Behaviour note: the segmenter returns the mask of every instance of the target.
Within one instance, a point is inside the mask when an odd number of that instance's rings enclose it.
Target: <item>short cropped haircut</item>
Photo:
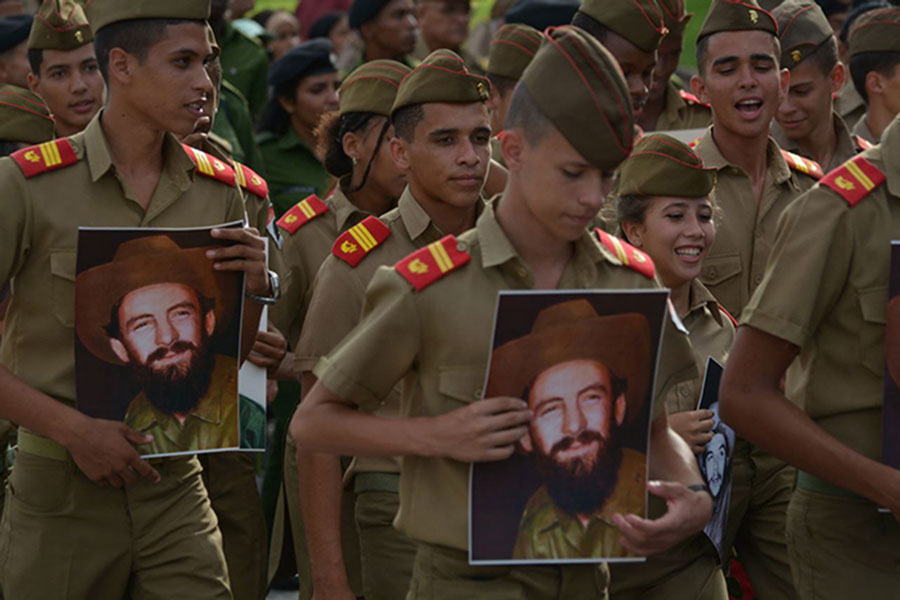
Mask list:
[[[31,70],[36,77],[40,77],[40,67],[43,61],[43,49],[27,49],[27,56]]]
[[[803,60],[803,62],[808,62],[815,65],[816,67],[823,75],[828,76],[836,65],[839,59],[838,55],[837,42],[834,36],[830,36],[827,40],[819,45],[814,51]]]
[[[166,30],[168,26],[186,23],[204,23],[200,21],[181,19],[133,19],[113,23],[102,27],[95,35],[94,43],[99,69],[104,80],[108,84],[108,78],[109,56],[112,49],[120,48],[129,54],[135,56],[141,64],[146,60],[149,50],[166,36]]]
[[[851,57],[849,66],[852,79],[854,86],[867,105],[870,101],[866,89],[866,78],[869,72],[874,71],[886,77],[891,77],[895,69],[900,62],[900,53],[892,52],[865,52]]]
[[[505,118],[504,129],[512,129],[517,128],[521,129],[526,140],[532,147],[538,144],[555,128],[551,121],[543,114],[535,103],[525,85],[519,85],[515,89]]]
[[[706,74],[706,63],[708,56],[708,41],[711,36],[716,34],[714,33],[701,38],[697,41],[696,52],[696,59],[699,75],[703,78]],[[779,37],[772,35],[774,56],[776,65],[780,67],[781,46]]]
[[[424,107],[420,104],[415,104],[400,108],[393,114],[391,120],[395,130],[395,135],[408,142],[412,142],[415,135],[415,130],[419,123],[423,121],[425,116],[424,111]]]

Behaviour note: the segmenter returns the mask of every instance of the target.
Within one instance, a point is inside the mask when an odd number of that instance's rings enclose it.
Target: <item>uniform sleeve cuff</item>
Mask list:
[[[353,402],[362,410],[366,412],[374,412],[381,404],[381,400],[374,394],[360,385],[350,376],[341,371],[339,367],[328,357],[323,357],[315,365],[313,373],[322,384],[332,393],[345,400]]]
[[[798,347],[802,347],[806,341],[808,336],[806,331],[802,328],[793,323],[777,317],[772,316],[757,309],[749,308],[745,310],[741,320],[741,325],[747,325],[790,343]]]

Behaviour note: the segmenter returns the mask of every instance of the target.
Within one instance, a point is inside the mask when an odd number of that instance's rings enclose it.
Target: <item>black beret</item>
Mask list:
[[[328,37],[335,26],[346,13],[339,11],[333,11],[325,14],[315,20],[309,30],[308,38],[311,39],[322,37]]]
[[[391,0],[354,0],[349,12],[349,24],[351,28],[356,29],[376,18],[378,14]]]
[[[528,25],[542,32],[549,27],[565,25],[569,24],[581,4],[580,0],[517,0],[505,15],[505,23],[516,23]]]
[[[303,43],[287,52],[270,66],[268,76],[269,85],[277,88],[292,81],[305,77],[337,71],[331,43],[327,38],[317,38]]]
[[[4,52],[13,48],[28,39],[33,21],[33,16],[29,15],[14,15],[0,18],[0,52]]]

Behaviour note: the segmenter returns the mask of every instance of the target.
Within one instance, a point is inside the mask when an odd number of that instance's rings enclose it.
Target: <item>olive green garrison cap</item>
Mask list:
[[[540,111],[587,161],[601,169],[614,169],[630,152],[633,144],[635,124],[627,85],[615,59],[597,40],[579,28],[572,26],[547,29],[545,40],[534,59],[524,72],[520,81]]]
[[[430,54],[405,77],[401,83],[391,111],[391,115],[403,107],[427,103],[470,103],[486,101],[490,95],[490,81],[484,77],[469,72],[460,56],[448,49],[439,49]]]
[[[684,0],[657,0],[661,10],[664,24],[670,31],[686,25],[689,20],[693,17],[693,13],[687,13],[686,10]]]
[[[707,196],[716,184],[716,170],[705,168],[699,156],[687,145],[668,135],[660,133],[653,133],[643,137],[635,144],[632,154],[620,165],[617,195],[699,197]]]
[[[860,16],[854,23],[849,34],[849,48],[850,56],[871,52],[900,52],[900,7],[889,7],[869,11]]]
[[[823,43],[833,37],[833,31],[824,13],[817,3],[807,0],[788,0],[773,9],[773,14],[777,21],[782,50],[781,57],[781,66],[791,68],[801,62],[811,54]]]
[[[543,37],[539,31],[529,26],[521,24],[507,24],[498,29],[491,43],[487,72],[489,74],[518,80],[540,47]]]
[[[31,144],[43,143],[53,139],[55,130],[55,122],[50,113],[49,109],[40,97],[25,89],[10,84],[0,85],[0,140]]]
[[[74,0],[44,0],[34,19],[28,40],[28,49],[72,50],[89,43],[93,40],[93,33],[88,22],[82,6]]]
[[[165,19],[207,20],[210,13],[210,0],[86,0],[84,3],[88,19],[94,32],[98,31],[105,26],[122,21],[138,19],[152,19],[156,18]]]
[[[352,112],[369,112],[389,117],[401,82],[411,71],[409,67],[396,61],[381,59],[364,63],[345,78],[340,88],[339,95],[339,111],[341,115]]]
[[[713,0],[709,10],[698,35],[698,40],[706,36],[716,33],[730,31],[750,31],[755,30],[764,31],[774,36],[778,36],[778,25],[773,15],[764,9],[754,0]]]
[[[645,52],[652,52],[657,48],[662,38],[668,31],[664,25],[662,12],[656,0],[584,0],[579,10]]]

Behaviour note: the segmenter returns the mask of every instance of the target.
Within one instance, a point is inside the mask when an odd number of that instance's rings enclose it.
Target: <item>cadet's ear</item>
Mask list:
[[[513,128],[505,131],[500,141],[501,151],[506,166],[509,171],[519,171],[522,167],[522,158],[525,142],[522,131],[517,128]]]
[[[286,98],[281,96],[276,96],[276,99],[280,107],[288,114],[293,114],[295,107],[294,103],[290,98]]]
[[[410,161],[408,149],[408,142],[402,138],[395,135],[390,141],[389,148],[391,156],[397,166],[401,171],[408,172],[410,168]]]
[[[111,348],[117,357],[124,363],[130,363],[130,358],[126,349],[123,343],[119,339],[115,338],[110,338],[110,344]]]
[[[485,103],[488,109],[492,112],[499,110],[502,102],[502,98],[497,86],[492,85],[490,89],[490,94],[488,99]]]
[[[838,61],[832,69],[830,75],[830,84],[832,93],[836,93],[841,90],[846,81],[846,68],[842,62]]]
[[[109,53],[108,72],[110,79],[114,79],[122,83],[126,83],[130,81],[135,67],[135,61],[134,57],[121,48],[112,48]]]
[[[209,310],[206,314],[204,318],[204,325],[207,335],[211,337],[215,329],[216,323],[216,319],[214,310]]]
[[[37,86],[39,85],[40,81],[36,74],[32,72],[28,72],[27,79],[28,86],[31,92],[40,95],[37,91]]]
[[[615,411],[615,419],[618,426],[621,426],[624,421],[627,405],[625,394],[624,392],[617,396],[614,409]]]
[[[645,230],[644,224],[631,221],[623,221],[621,224],[622,229],[627,242],[638,248],[642,248],[642,236]]]
[[[791,74],[789,69],[785,68],[782,68],[779,73],[780,77],[779,94],[779,104],[787,95],[790,85]]]
[[[709,104],[709,100],[704,80],[698,75],[693,75],[690,82],[692,92],[701,102]]]

